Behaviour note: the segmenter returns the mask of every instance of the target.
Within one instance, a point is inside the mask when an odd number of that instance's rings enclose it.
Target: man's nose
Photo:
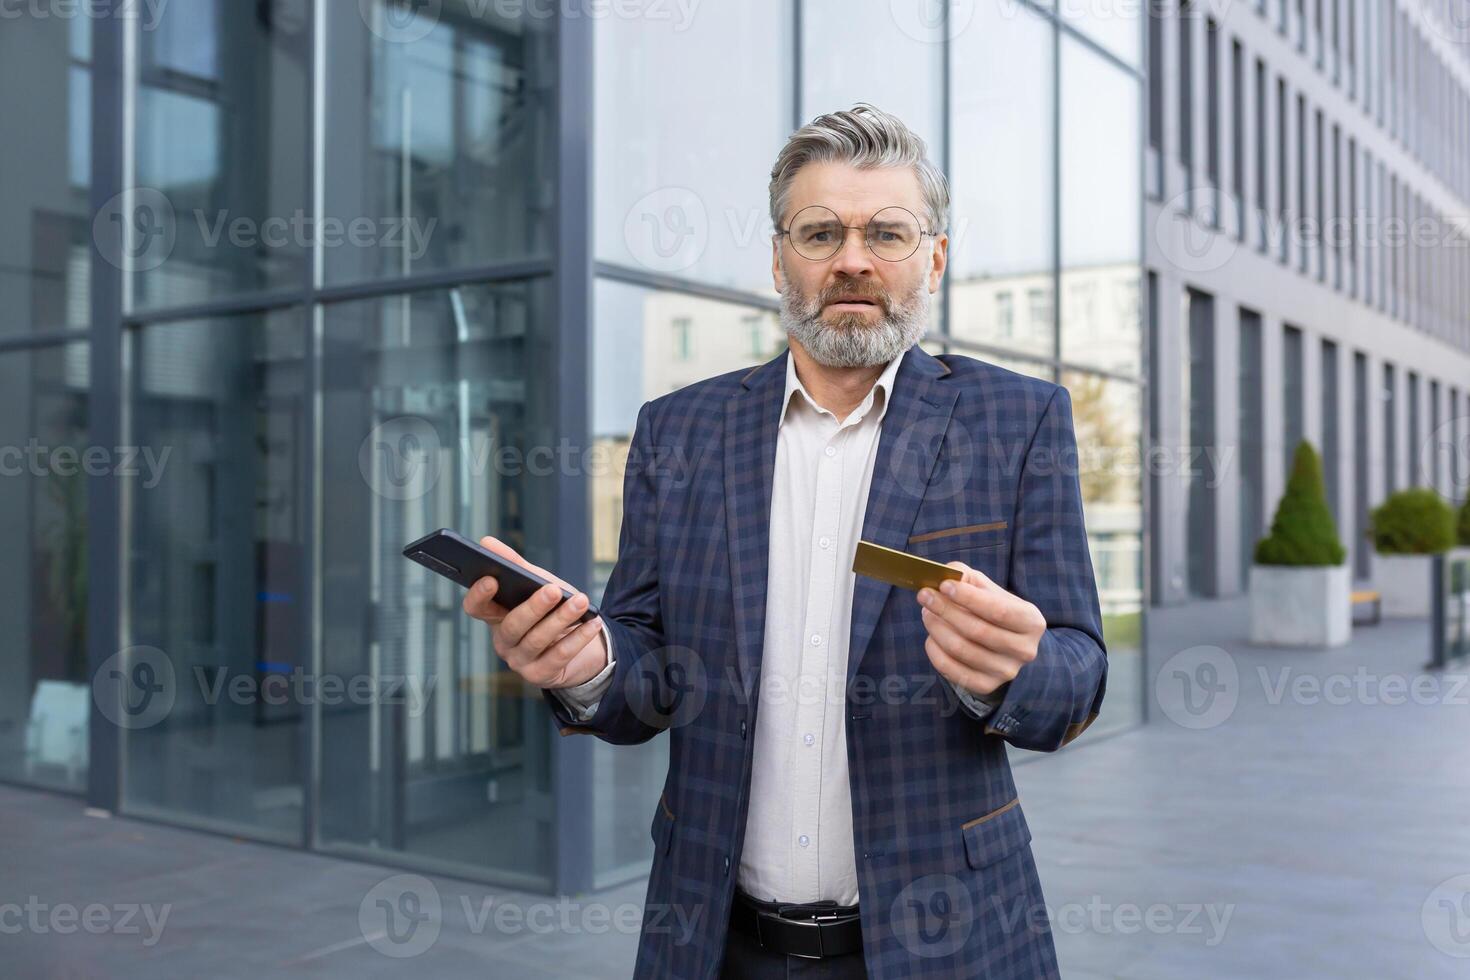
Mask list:
[[[865,240],[866,228],[846,228],[843,242],[833,260],[834,271],[854,276],[874,271],[874,257]]]

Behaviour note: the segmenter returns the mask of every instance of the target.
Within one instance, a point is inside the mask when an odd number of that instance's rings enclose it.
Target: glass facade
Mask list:
[[[768,360],[785,348],[771,276],[770,168],[788,133],[815,115],[866,100],[907,120],[950,176],[955,196],[949,269],[924,349],[977,356],[1070,388],[1081,455],[1081,478],[1111,657],[1110,692],[1095,732],[1137,724],[1143,714],[1139,46],[1110,25],[1065,21],[1038,8],[985,2],[934,20],[819,0],[717,0],[691,16],[568,18],[534,5],[173,1],[153,21],[22,18],[0,30],[0,80],[37,93],[0,108],[0,341],[0,448],[44,446],[50,463],[0,480],[14,565],[2,602],[14,641],[0,656],[11,683],[0,688],[0,779],[84,793],[96,806],[232,834],[566,894],[645,875],[651,853],[647,825],[668,765],[663,740],[629,748],[556,735],[542,702],[494,655],[487,630],[462,616],[459,590],[400,557],[403,544],[440,526],[497,536],[600,597],[619,546],[623,462],[640,405],[689,382]],[[100,477],[65,464],[102,445],[131,448]]]

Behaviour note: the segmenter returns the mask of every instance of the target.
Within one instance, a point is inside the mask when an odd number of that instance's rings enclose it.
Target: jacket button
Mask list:
[[[730,859],[728,855],[724,857],[723,864],[723,870],[725,875],[728,876],[730,867]]]
[[[747,735],[747,722],[744,720],[742,720],[740,726],[740,733],[743,741],[745,740]]]

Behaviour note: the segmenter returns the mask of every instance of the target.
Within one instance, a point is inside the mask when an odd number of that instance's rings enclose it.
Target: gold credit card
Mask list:
[[[926,586],[936,589],[944,579],[960,580],[963,576],[961,571],[944,564],[866,541],[858,541],[852,571],[892,585],[916,591]]]

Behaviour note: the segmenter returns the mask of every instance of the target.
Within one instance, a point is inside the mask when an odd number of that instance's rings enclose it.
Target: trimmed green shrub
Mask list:
[[[1391,494],[1371,515],[1371,536],[1378,553],[1388,555],[1412,555],[1441,553],[1454,546],[1455,540],[1455,516],[1453,510],[1436,491],[1426,488],[1411,488]]]
[[[1470,494],[1466,498],[1459,511],[1457,533],[1458,543],[1462,546],[1470,547]]]
[[[1319,456],[1305,439],[1296,450],[1292,472],[1274,517],[1269,535],[1258,543],[1255,553],[1256,564],[1272,566],[1336,566],[1345,562],[1346,552],[1340,541],[1326,496]]]

